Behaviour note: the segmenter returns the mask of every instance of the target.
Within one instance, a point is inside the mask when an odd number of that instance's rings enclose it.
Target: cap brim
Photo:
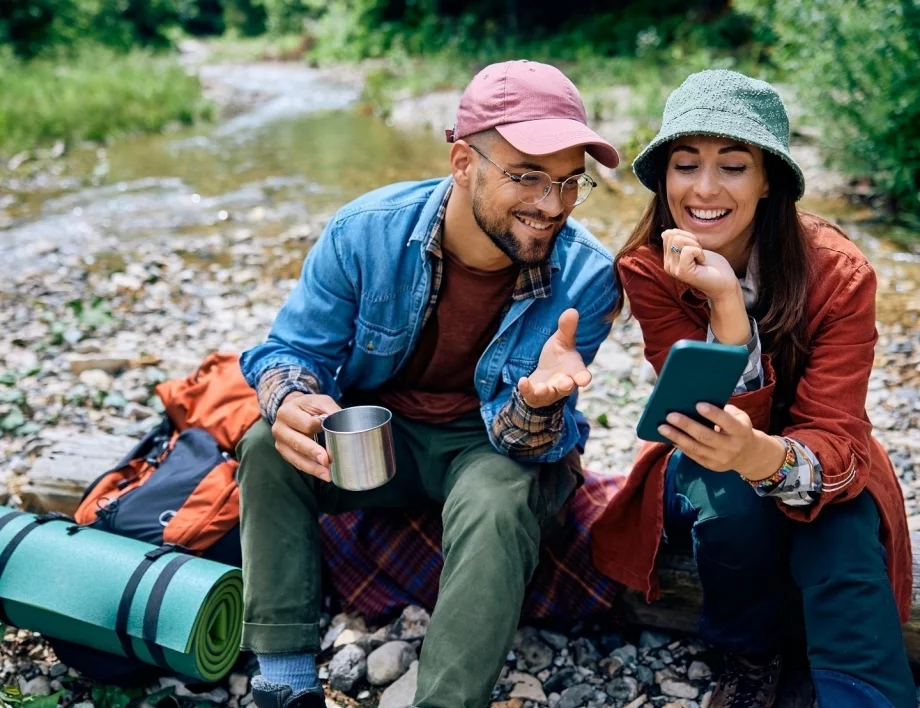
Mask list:
[[[603,165],[610,168],[616,168],[620,161],[618,152],[606,141],[585,125],[575,120],[558,118],[513,123],[496,126],[496,130],[516,149],[528,155],[545,155],[576,146],[584,146],[587,153]]]

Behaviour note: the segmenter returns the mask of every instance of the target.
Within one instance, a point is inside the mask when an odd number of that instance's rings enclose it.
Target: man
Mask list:
[[[526,585],[536,569],[539,540],[578,483],[570,463],[587,440],[587,424],[575,406],[578,388],[591,382],[587,366],[611,328],[605,319],[617,292],[610,255],[586,229],[568,217],[596,185],[585,173],[585,151],[610,168],[619,164],[616,151],[587,127],[584,107],[575,86],[553,66],[517,60],[487,67],[475,77],[462,96],[454,129],[449,131],[451,176],[446,179],[393,185],[365,195],[338,211],[306,259],[301,279],[281,310],[266,341],[243,355],[241,368],[258,395],[265,419],[251,429],[240,445],[241,524],[245,594],[243,649],[257,653],[262,673],[252,684],[258,708],[320,708],[324,703],[316,675],[321,594],[318,514],[436,502],[443,505],[443,565],[438,600],[421,653],[415,706],[430,708],[486,706],[517,626]],[[385,486],[362,492],[344,491],[331,485],[328,454],[310,436],[321,429],[316,415],[334,412],[341,403],[375,402],[392,410],[397,473]]]

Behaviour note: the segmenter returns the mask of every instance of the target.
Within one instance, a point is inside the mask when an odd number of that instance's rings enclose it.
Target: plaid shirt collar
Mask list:
[[[546,298],[551,296],[551,275],[553,271],[559,269],[558,257],[554,249],[548,260],[536,265],[522,267],[512,294],[513,300],[524,300],[530,298]],[[448,203],[452,190],[452,182],[446,190],[438,209],[436,216],[427,235],[423,241],[423,248],[430,254],[438,258],[439,265],[443,255],[441,244],[443,233],[443,226]]]

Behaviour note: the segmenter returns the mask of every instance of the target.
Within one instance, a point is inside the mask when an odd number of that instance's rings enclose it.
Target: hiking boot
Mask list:
[[[732,654],[726,654],[724,667],[712,695],[708,708],[771,708],[775,702],[781,666],[781,659],[779,655],[765,662],[756,662],[751,659]]]
[[[294,695],[290,687],[285,685],[272,684],[266,681],[259,681],[257,676],[252,685],[253,702],[257,708],[325,708],[325,699],[322,687],[311,688]]]

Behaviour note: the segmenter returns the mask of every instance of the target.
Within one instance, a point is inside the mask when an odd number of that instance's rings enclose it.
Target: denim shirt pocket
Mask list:
[[[355,342],[355,347],[367,355],[382,357],[392,357],[402,354],[406,348],[409,335],[408,327],[403,327],[399,329],[392,329],[381,325],[371,324],[359,316],[356,321]]]
[[[538,361],[535,359],[529,359],[509,358],[502,369],[502,378],[505,383],[515,387],[520,378],[528,376],[534,372],[537,367]]]

